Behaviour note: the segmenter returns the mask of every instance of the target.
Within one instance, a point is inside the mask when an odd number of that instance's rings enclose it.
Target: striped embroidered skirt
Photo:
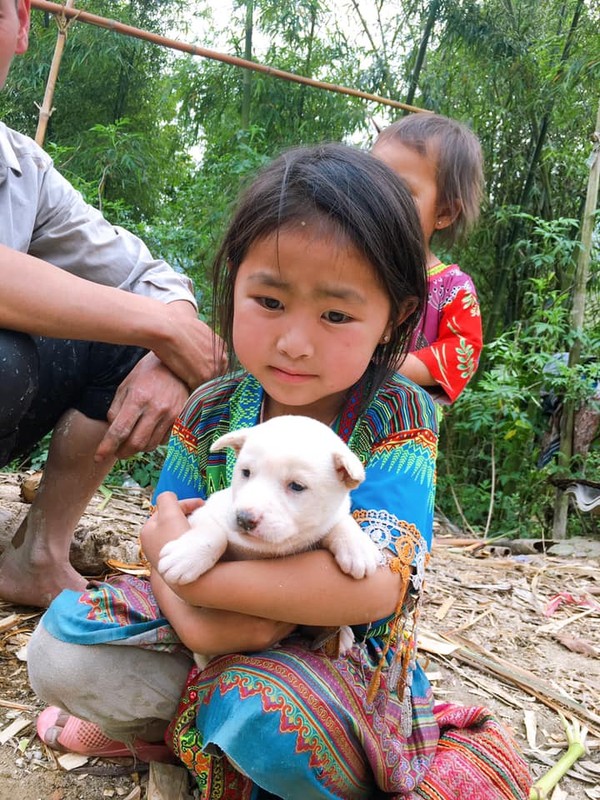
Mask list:
[[[191,670],[177,715],[167,734],[167,741],[195,777],[202,800],[255,800],[272,797],[294,800],[337,798],[348,800],[389,797],[422,800],[526,800],[531,784],[529,773],[509,734],[484,710],[445,706],[434,709],[429,683],[418,665],[413,677],[409,703],[400,701],[386,686],[386,673],[372,703],[367,703],[367,690],[374,666],[365,646],[355,647],[349,657],[335,660],[313,651],[301,639],[291,639],[281,647],[253,655],[232,655],[215,658],[204,671]],[[406,713],[412,716],[411,732],[406,736]]]
[[[524,761],[510,735],[485,709],[445,705],[434,707],[429,683],[418,663],[402,702],[388,684],[391,670],[383,670],[378,691],[370,704],[366,695],[382,653],[375,638],[356,644],[346,658],[334,659],[311,649],[307,640],[295,635],[278,647],[255,655],[230,655],[213,659],[203,671],[192,668],[176,715],[167,734],[167,741],[195,777],[203,800],[256,800],[275,796],[284,800],[393,798],[415,800],[527,800],[532,781]],[[147,581],[126,575],[108,582],[90,583],[85,593],[63,591],[44,615],[44,626],[57,638],[80,644],[102,643],[178,652],[184,646],[161,614]]]

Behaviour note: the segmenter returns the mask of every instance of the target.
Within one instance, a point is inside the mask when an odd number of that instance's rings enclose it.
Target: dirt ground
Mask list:
[[[421,622],[421,657],[439,700],[486,706],[511,728],[528,758],[535,778],[547,771],[566,749],[566,735],[558,713],[564,713],[573,724],[587,729],[586,753],[553,792],[552,800],[600,800],[600,541],[575,540],[550,548],[540,543],[485,547],[438,523]],[[132,759],[90,759],[70,770],[35,735],[35,717],[42,707],[29,688],[25,661],[27,640],[40,614],[0,602],[0,800],[99,800],[104,797],[131,800],[187,800],[193,795],[186,789],[175,790],[170,776],[168,793],[162,793],[154,765],[135,764]],[[108,494],[97,494],[81,523],[72,552],[73,562],[86,574],[96,574],[103,569],[103,560],[135,561],[137,556],[137,531],[149,504],[144,494],[121,490]],[[20,476],[0,473],[0,550],[28,508],[20,497]]]

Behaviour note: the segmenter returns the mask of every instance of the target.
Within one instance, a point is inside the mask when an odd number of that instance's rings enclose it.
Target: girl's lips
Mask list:
[[[271,369],[273,373],[284,380],[292,382],[300,382],[305,381],[314,377],[314,375],[306,373],[301,373],[287,370],[273,366]]]

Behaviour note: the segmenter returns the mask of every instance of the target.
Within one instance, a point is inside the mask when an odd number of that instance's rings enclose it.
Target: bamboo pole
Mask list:
[[[176,40],[87,12],[79,10],[69,9],[59,4],[45,0],[31,0],[31,7],[40,10],[57,15],[63,15],[70,19],[75,17],[80,21],[136,38],[193,55],[219,61],[245,69],[264,73],[270,76],[306,85],[325,90],[348,95],[412,112],[431,113],[429,110],[406,104],[399,101],[347,87],[320,81],[274,68],[263,64]]]
[[[585,206],[582,223],[581,236],[581,245],[578,256],[574,279],[573,300],[571,315],[571,327],[574,337],[569,353],[568,366],[574,368],[581,360],[581,336],[584,327],[587,285],[589,278],[592,242],[600,181],[600,102],[599,104],[595,129],[592,136],[593,144],[592,153],[588,162],[590,168]],[[560,438],[559,465],[568,470],[573,453],[574,419],[575,411],[574,400],[565,400],[562,418]],[[557,486],[555,498],[553,525],[553,539],[564,539],[566,535],[569,496]]]
[[[245,131],[250,127],[251,107],[252,73],[248,70],[245,70],[243,76],[243,83],[241,113],[241,126]],[[244,56],[249,62],[252,58],[253,17],[254,11],[254,0],[246,0],[245,33],[245,43]]]
[[[67,33],[67,29],[70,22],[66,17],[64,13],[57,14],[56,19],[58,30],[58,34],[42,105],[39,109],[38,123],[35,138],[36,143],[40,146],[43,146],[49,119],[54,110],[52,103],[62,57],[66,41]],[[71,9],[74,6],[75,0],[66,0],[65,8]]]

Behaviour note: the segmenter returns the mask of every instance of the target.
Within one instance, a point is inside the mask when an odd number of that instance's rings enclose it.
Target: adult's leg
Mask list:
[[[108,459],[99,464],[94,461],[94,453],[107,427],[107,423],[90,419],[76,410],[68,410],[54,429],[42,480],[30,509],[4,553],[0,562],[0,597],[14,603],[44,607],[64,588],[83,590],[87,581],[70,565],[69,552],[73,533],[92,496],[116,461]]]
[[[36,344],[32,338],[26,334],[0,329],[0,467],[6,465],[11,459],[17,443],[20,423],[28,411],[37,393],[39,364]]]
[[[115,462],[109,459],[99,464],[94,461],[94,453],[107,427],[106,414],[118,386],[144,353],[142,349],[35,337],[39,365],[35,397],[19,423],[13,456],[26,452],[48,431],[54,429],[42,482],[28,514],[0,559],[0,597],[18,604],[44,606],[64,588],[82,589],[86,582],[69,564],[69,549],[74,530],[89,501]]]

